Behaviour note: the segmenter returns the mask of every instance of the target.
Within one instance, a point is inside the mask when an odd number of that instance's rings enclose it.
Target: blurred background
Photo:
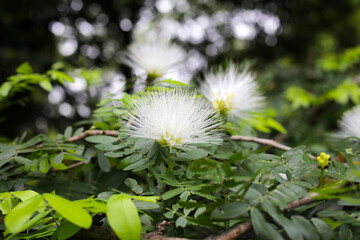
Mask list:
[[[52,68],[64,70],[75,79],[75,83],[55,84],[50,93],[37,86],[0,99],[0,137],[11,139],[26,131],[29,136],[39,133],[55,134],[76,122],[86,124],[97,102],[112,90],[121,89],[130,90],[126,87],[131,83],[131,70],[121,62],[123,51],[135,39],[158,39],[171,40],[184,48],[187,52],[186,67],[196,81],[200,81],[205,71],[231,60],[235,62],[250,62],[273,115],[289,132],[285,135],[273,131],[260,135],[281,140],[292,146],[306,144],[311,144],[314,151],[323,149],[323,141],[327,134],[337,130],[337,122],[344,112],[360,102],[359,76],[360,48],[360,1],[356,0],[245,0],[241,1],[189,0],[53,0],[19,0],[15,1],[0,1],[0,85],[10,76],[16,74],[16,67],[27,61],[36,73],[43,73]]]

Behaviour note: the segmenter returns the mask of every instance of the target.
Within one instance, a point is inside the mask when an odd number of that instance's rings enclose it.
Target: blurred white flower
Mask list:
[[[259,92],[257,83],[254,80],[255,77],[245,69],[244,71],[240,72],[236,66],[231,62],[226,70],[220,69],[217,73],[213,70],[209,73],[205,75],[205,80],[200,87],[200,92],[212,103],[214,108],[219,111],[230,119],[237,118],[248,118],[253,113],[261,110],[264,105],[264,98]]]
[[[170,78],[174,80],[183,82],[184,83],[189,83],[191,76],[186,70],[185,66],[185,62],[187,54],[182,48],[174,44],[162,41],[149,41],[147,42],[136,42],[130,45],[127,51],[125,51],[124,56],[123,62],[132,68],[135,74],[140,75],[145,75],[151,79],[163,79]]]
[[[344,138],[353,136],[359,138],[360,138],[360,106],[357,106],[352,109],[345,112],[339,122],[339,126],[340,130],[338,133],[339,136]]]
[[[197,143],[210,143],[219,144],[222,135],[219,131],[220,117],[212,107],[205,99],[196,97],[196,94],[189,93],[183,90],[176,89],[169,92],[162,91],[153,92],[143,96],[136,100],[127,120],[128,120],[129,130],[126,134],[141,138],[153,139],[163,146],[176,147]]]
[[[108,71],[110,72],[106,72],[102,75],[103,81],[105,84],[106,82],[105,87],[104,86],[101,90],[101,97],[104,98],[108,97],[109,94],[113,96],[115,99],[119,99],[123,97],[126,86],[125,76],[119,73],[112,71]]]

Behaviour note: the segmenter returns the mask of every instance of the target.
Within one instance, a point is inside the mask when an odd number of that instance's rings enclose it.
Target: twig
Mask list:
[[[225,232],[219,235],[215,236],[210,236],[204,239],[207,240],[230,240],[235,239],[240,236],[246,232],[250,229],[251,229],[252,225],[251,221],[249,221],[239,224]]]
[[[100,135],[114,136],[117,137],[119,133],[118,131],[112,130],[87,130],[76,136],[71,137],[66,140],[66,141],[71,142],[73,142],[81,140],[89,136]],[[39,149],[43,148],[43,144],[39,144],[34,147],[38,149]]]
[[[255,142],[261,144],[266,145],[277,148],[283,150],[287,151],[291,149],[291,147],[281,144],[273,140],[269,139],[259,138],[255,137],[243,136],[239,135],[235,135],[228,138],[230,140],[234,140],[251,142]],[[308,154],[310,158],[316,160],[316,156],[309,154]]]
[[[219,235],[215,236],[211,236],[205,239],[206,240],[231,240],[235,239],[245,233],[249,230],[251,229],[252,225],[251,221],[248,221],[237,225],[229,230]],[[286,205],[285,211],[289,212],[290,211],[296,208],[307,204],[313,202],[318,195],[317,193],[309,193],[309,195],[307,196],[291,202]]]
[[[85,138],[89,136],[98,135],[102,135],[113,136],[117,137],[119,133],[118,131],[112,130],[88,130],[76,136],[74,136],[68,139],[69,142],[73,142],[84,139]]]
[[[291,147],[281,144],[273,140],[269,139],[245,136],[237,135],[233,135],[235,136],[231,136],[227,139],[232,140],[254,142],[261,144],[266,145],[280,149],[281,149],[286,151],[291,149]],[[80,134],[79,135],[68,138],[67,141],[72,142],[78,141],[83,139],[89,136],[97,135],[118,136],[119,132],[115,130],[87,130]],[[43,148],[42,144],[35,146],[38,148]]]
[[[285,210],[286,211],[288,212],[298,207],[305,205],[314,201],[315,201],[315,197],[319,196],[319,194],[317,193],[309,193],[308,196],[300,198],[300,199],[293,201],[287,204]]]
[[[64,169],[66,170],[73,169],[71,168],[76,168],[76,167],[84,165],[84,161],[80,161],[78,162],[67,166],[67,169]],[[60,169],[53,169],[52,172],[63,172],[64,170]]]
[[[267,145],[280,149],[287,151],[291,149],[291,147],[281,144],[275,141],[270,139],[266,139],[254,137],[244,136],[239,135],[235,135],[228,138],[231,140],[234,140],[243,141],[261,143],[259,144]]]

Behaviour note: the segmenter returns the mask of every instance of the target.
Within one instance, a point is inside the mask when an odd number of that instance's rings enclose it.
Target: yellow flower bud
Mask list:
[[[317,160],[320,168],[323,169],[329,164],[330,155],[327,154],[323,152],[321,152],[320,156],[317,157]]]

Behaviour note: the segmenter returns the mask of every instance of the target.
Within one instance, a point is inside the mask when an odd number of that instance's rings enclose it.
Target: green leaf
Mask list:
[[[56,155],[53,161],[54,161],[54,165],[55,163],[56,165],[62,163],[62,162],[64,158],[64,152],[61,152],[57,155]]]
[[[72,134],[73,129],[71,128],[73,127],[69,126],[65,129],[64,136],[66,138],[70,138]]]
[[[5,159],[10,158],[16,154],[17,146],[10,146],[5,149],[7,150],[4,150],[4,151],[0,153],[0,159]]]
[[[17,73],[22,74],[29,74],[33,73],[33,69],[32,68],[28,62],[24,62],[26,63],[21,64],[16,70]]]
[[[20,229],[17,231],[22,232],[31,228],[39,225],[44,224],[50,221],[50,219],[49,218],[45,218],[48,214],[48,212],[47,211],[43,211],[38,214],[22,225]],[[30,238],[27,239],[32,239],[29,237],[31,237],[29,233],[25,235]],[[5,232],[8,231],[7,229]],[[50,234],[46,235],[47,236]],[[53,231],[52,229],[51,231]],[[20,236],[19,238],[21,238]]]
[[[287,132],[287,131],[280,123],[273,119],[269,118],[267,118],[266,121],[267,126],[268,126],[284,134],[288,133]]]
[[[0,95],[4,97],[6,97],[9,93],[12,87],[12,86],[11,82],[6,82],[2,84],[0,90]]]
[[[131,178],[126,178],[124,182],[126,186],[127,186],[132,190],[135,192],[140,193],[142,193],[142,187],[139,185],[138,184],[136,180]]]
[[[52,157],[50,160],[51,167],[55,168],[53,169],[63,170],[67,169],[67,166],[62,163],[57,164],[53,162],[55,161],[54,160]]]
[[[85,128],[81,127],[79,128],[74,132],[73,136],[76,136],[81,134],[82,132],[83,134],[84,129]]]
[[[51,139],[50,138],[43,134],[40,134],[32,138],[25,143],[21,145],[21,149],[25,149],[29,147],[37,144],[43,141],[51,141]]]
[[[211,214],[211,218],[218,219],[229,219],[236,218],[240,216],[245,216],[249,215],[247,214],[249,206],[249,204],[245,203],[236,202],[232,202],[230,203],[226,203],[222,205],[218,208],[214,209]]]
[[[212,169],[216,169],[217,165],[218,167],[218,162],[210,159],[199,159],[194,161],[189,165],[189,169],[194,172],[204,172],[208,171]]]
[[[143,192],[143,188],[139,185],[138,184],[136,180],[131,178],[126,178],[124,182],[126,186],[127,186],[133,191],[138,194],[141,194]]]
[[[51,91],[53,87],[52,86],[51,82],[47,79],[45,80],[46,79],[42,80],[39,84],[43,89],[49,92]]]
[[[129,166],[129,165],[138,161],[142,158],[142,155],[140,154],[133,154],[129,156],[120,161],[117,167],[119,169],[123,169]]]
[[[45,157],[44,157],[40,159],[39,162],[39,168],[42,173],[47,173],[49,170],[49,162],[47,158]]]
[[[161,197],[164,201],[165,200],[169,199],[175,196],[180,194],[186,190],[183,188],[176,188],[174,189],[173,189],[164,193]]]
[[[36,162],[29,159],[23,157],[17,156],[16,158],[15,156],[15,161],[20,164],[32,166],[34,166]]]
[[[96,150],[91,146],[85,150],[84,157],[85,158],[84,161],[85,164],[89,163],[93,155]]]
[[[98,135],[94,136],[90,136],[84,139],[87,141],[93,143],[110,143],[114,142],[118,140],[118,138],[110,136]]]
[[[161,182],[166,183],[167,185],[176,186],[174,187],[179,187],[180,185],[177,181],[177,180],[174,175],[172,171],[168,170],[166,170],[166,174],[164,175],[159,175],[160,178],[162,178]]]
[[[260,211],[256,208],[254,208],[250,213],[252,225],[257,235],[262,239],[268,239],[279,240],[283,239],[283,238],[277,230],[275,230],[273,226],[265,221]]]
[[[282,156],[290,166],[291,167],[293,167],[298,164],[302,160],[302,156],[304,152],[303,147],[296,147],[282,154]]]
[[[194,160],[202,158],[208,155],[210,153],[207,150],[199,148],[188,148],[184,149],[184,152],[179,153],[176,158],[189,160]]]
[[[98,154],[98,163],[102,171],[106,172],[110,172],[111,168],[110,164],[103,151],[99,151]]]
[[[138,210],[147,210],[156,209],[160,207],[159,205],[154,203],[146,202],[135,201],[135,205]]]
[[[299,87],[293,86],[291,87],[290,87],[286,90],[285,95],[286,99],[292,103],[292,108],[295,110],[302,107],[307,108],[313,103],[316,98],[315,96],[303,89]]]
[[[95,145],[96,148],[104,151],[113,151],[121,149],[126,147],[126,144],[118,144],[114,145],[111,143],[106,143],[102,144],[99,144]]]
[[[64,240],[69,238],[76,234],[76,233],[82,228],[76,225],[75,225],[68,221],[63,221],[61,225],[56,230],[51,237],[51,239],[49,240]]]
[[[83,228],[90,228],[90,227],[92,223],[92,219],[88,212],[86,211],[77,204],[54,194],[43,194],[43,196],[48,203],[52,207],[63,217],[74,224],[79,226]]]
[[[334,234],[329,225],[320,219],[318,218],[312,218],[311,220],[314,225],[319,233],[322,239],[325,240],[330,240],[335,238]]]
[[[45,204],[41,196],[40,195],[28,199],[23,202],[20,203],[11,210],[6,216],[4,220],[5,226],[6,226],[8,231],[12,233],[18,233],[22,231],[23,231],[23,225],[30,219],[34,212],[35,212],[39,209],[38,208]]]
[[[127,195],[123,194],[115,194],[117,195],[112,195],[108,201],[107,206],[107,217],[110,225],[118,237],[122,240],[140,240],[141,228],[140,218],[139,217],[136,209],[132,201]]]
[[[201,207],[197,209],[194,215],[195,218],[199,218],[197,217],[199,216],[206,211],[206,207]]]
[[[79,200],[75,201],[75,203],[84,208],[94,213],[106,213],[106,203],[103,201],[95,199],[81,199],[83,200]]]
[[[320,238],[312,225],[309,220],[308,220],[302,216],[296,215],[294,216],[292,216],[291,219],[298,227],[298,231],[306,238],[304,239],[313,239],[315,240]]]
[[[342,224],[340,227],[339,236],[339,240],[353,240],[353,235],[351,230],[346,224]]]
[[[21,191],[11,192],[11,194],[21,199],[22,203],[23,202],[31,198],[39,195],[38,193],[32,190],[27,190],[25,191]]]
[[[124,151],[116,152],[109,152],[105,153],[105,156],[112,157],[112,158],[116,158],[131,154],[131,153],[135,152],[135,149],[127,148],[129,149],[122,150]],[[135,156],[143,156],[139,154],[134,154],[128,157]],[[124,161],[126,159],[125,157]]]
[[[188,87],[190,85],[181,82],[169,79],[166,80],[156,81],[156,84],[159,84],[164,83],[173,85],[178,86]]]
[[[297,224],[293,223],[291,220],[284,216],[282,212],[280,212],[276,206],[271,203],[269,199],[264,199],[261,203],[262,208],[273,218],[282,226],[283,226],[288,236],[292,239],[303,239],[301,234],[298,228]]]
[[[159,197],[155,196],[139,196],[129,195],[130,198],[135,199],[141,201],[149,202],[153,203],[157,203],[159,199]]]
[[[7,198],[6,198],[2,201],[0,205],[0,209],[2,213],[3,214],[5,215],[9,213],[11,209],[11,198],[9,197]]]
[[[59,81],[60,81],[63,85],[65,81],[70,82],[74,82],[74,79],[70,76],[63,72],[56,70],[50,70],[46,72],[48,73],[46,74],[49,74],[51,78]]]
[[[149,166],[145,163],[148,163],[148,159],[144,158],[142,159],[140,159],[140,160],[133,163],[132,163],[124,168],[123,169],[124,171],[128,171],[132,170],[136,171],[137,169],[137,171],[142,170],[148,167]]]
[[[135,148],[140,150],[144,154],[149,152],[156,143],[153,139],[140,139],[138,140],[137,140],[135,144]]]
[[[183,216],[180,216],[176,221],[176,227],[180,227],[184,228],[186,227],[188,223],[187,219]]]

